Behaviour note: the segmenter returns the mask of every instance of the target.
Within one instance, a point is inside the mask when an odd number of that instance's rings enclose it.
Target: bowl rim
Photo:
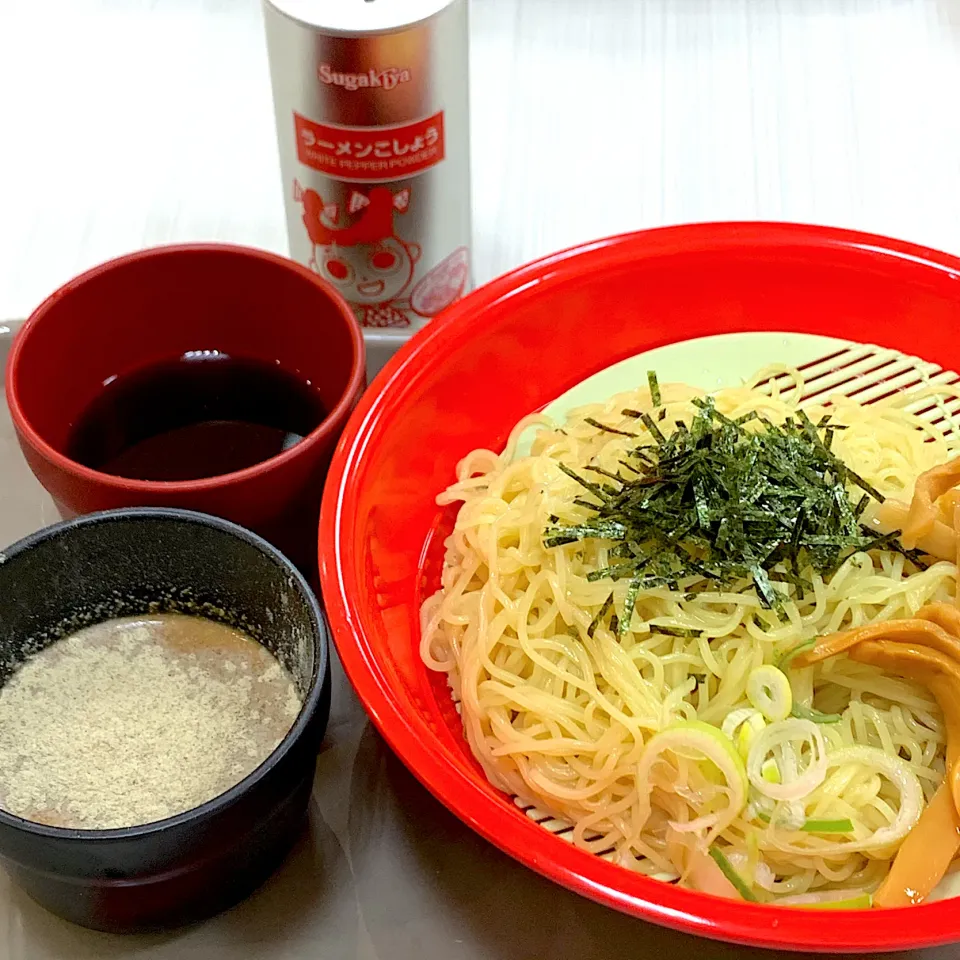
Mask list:
[[[266,776],[287,756],[310,725],[319,708],[330,667],[330,630],[326,617],[314,592],[303,575],[285,555],[262,537],[233,522],[197,511],[162,507],[126,507],[82,515],[50,525],[26,536],[0,551],[0,561],[6,563],[46,541],[69,534],[73,530],[102,523],[171,520],[213,528],[251,545],[282,569],[306,601],[311,623],[315,657],[314,672],[300,710],[291,728],[270,754],[252,771],[236,784],[204,803],[164,819],[126,827],[99,829],[78,829],[46,825],[22,818],[0,808],[0,826],[52,840],[103,843],[135,840],[212,818],[233,805]]]
[[[558,839],[518,811],[516,817],[491,794],[489,785],[446,764],[425,721],[402,708],[381,667],[364,625],[365,613],[356,602],[355,580],[346,563],[356,544],[353,522],[359,487],[357,468],[367,454],[376,425],[390,414],[392,398],[413,388],[418,375],[454,347],[459,332],[486,309],[548,279],[576,277],[597,268],[612,269],[636,260],[702,251],[730,251],[746,244],[775,249],[862,251],[960,278],[960,257],[878,235],[834,227],[766,221],[735,221],[686,224],[620,234],[564,249],[510,271],[467,295],[418,332],[385,366],[348,421],[333,458],[323,499],[319,536],[320,576],[335,644],[346,673],[374,724],[407,767],[444,805],[479,834],[523,864],[563,886],[622,912],[690,934],[772,949],[848,952],[888,951],[937,945],[960,940],[960,898],[903,908],[863,911],[830,911],[829,923],[816,923],[807,910],[732,901],[666,884],[628,871]]]
[[[75,276],[45,298],[16,331],[6,361],[6,395],[12,421],[20,438],[48,462],[64,473],[108,489],[135,494],[161,492],[168,495],[206,491],[231,487],[259,477],[302,457],[335,435],[349,415],[363,387],[366,374],[366,357],[363,333],[350,306],[338,291],[308,268],[290,259],[262,249],[236,244],[211,242],[167,244],[130,252],[100,263]],[[20,358],[33,332],[61,299],[90,281],[132,264],[185,255],[202,256],[212,253],[233,256],[241,269],[244,261],[258,261],[271,264],[307,280],[328,298],[343,322],[353,346],[353,359],[348,379],[339,399],[316,427],[295,445],[269,458],[239,470],[198,479],[165,481],[121,477],[86,466],[69,457],[47,441],[34,426],[24,410],[20,398],[18,368]]]

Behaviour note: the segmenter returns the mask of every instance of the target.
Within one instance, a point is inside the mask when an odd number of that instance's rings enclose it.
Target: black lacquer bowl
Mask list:
[[[234,524],[202,514],[170,509],[131,508],[84,516],[45,529],[0,552],[0,685],[25,657],[81,627],[116,616],[172,611],[207,615],[240,629],[269,648],[292,674],[305,704],[291,730],[271,755],[240,783],[212,800],[182,814],[147,825],[112,830],[76,830],[40,825],[0,811],[0,862],[36,901],[60,916],[89,927],[117,932],[155,929],[183,924],[214,914],[246,896],[277,867],[300,831],[310,795],[316,757],[329,717],[330,691],[328,628],[315,596],[294,566],[266,541]]]

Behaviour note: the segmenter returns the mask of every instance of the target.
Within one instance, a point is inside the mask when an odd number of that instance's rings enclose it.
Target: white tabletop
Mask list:
[[[960,0],[474,0],[472,10],[474,259],[478,283],[550,250],[611,233],[681,221],[745,218],[815,221],[887,233],[960,254]],[[285,252],[281,188],[258,0],[0,0],[0,321],[26,315],[53,288],[95,262],[145,245],[184,240],[230,240]],[[398,960],[609,960],[651,957],[732,960],[754,954],[656,930],[567,894],[505,858],[439,808],[382,746],[340,676],[328,738],[321,753],[309,835],[277,876],[245,905],[203,926],[157,938],[114,938],[83,931],[49,917],[0,878],[0,956],[23,960],[130,958]],[[0,465],[0,506],[11,536],[47,520],[48,504],[20,464]],[[0,409],[0,455],[17,456],[4,411]],[[956,957],[949,947],[930,957]]]

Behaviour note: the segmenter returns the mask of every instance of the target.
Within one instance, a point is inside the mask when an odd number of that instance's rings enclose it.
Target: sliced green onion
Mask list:
[[[856,841],[861,850],[887,849],[893,843],[901,841],[917,823],[923,808],[923,792],[919,781],[907,762],[898,756],[891,756],[880,748],[860,745],[851,747],[844,747],[830,755],[828,765],[833,768],[848,763],[855,763],[878,770],[892,784],[899,794],[900,800],[894,821],[886,826],[879,829],[866,841]]]
[[[807,819],[798,827],[801,832],[824,834],[838,833],[852,833],[854,828],[852,821],[848,819],[827,820],[823,819]],[[768,824],[772,821],[770,815],[762,811],[757,811],[756,818]]]
[[[809,720],[815,723],[824,724],[838,723],[842,720],[842,716],[838,714],[827,714],[813,708],[800,704],[792,704],[790,713],[793,717],[803,720]]]
[[[796,646],[782,655],[777,662],[776,667],[782,671],[788,670],[793,659],[799,655],[814,649],[817,639],[815,638],[804,642]]]
[[[825,834],[840,833],[853,833],[854,825],[850,819],[836,819],[832,820],[824,819],[807,819],[800,829],[805,832]]]
[[[737,729],[745,722],[751,718],[758,715],[758,711],[751,707],[746,707],[731,711],[726,716],[721,725],[721,730],[723,734],[733,740]]]
[[[872,907],[872,897],[869,893],[863,892],[852,894],[848,891],[826,891],[822,893],[812,893],[783,897],[774,901],[777,906],[789,906],[807,909],[846,910],[847,909],[868,909]]]
[[[708,852],[726,878],[730,882],[745,901],[752,902],[758,902],[757,897],[739,874],[719,847],[712,845]]]
[[[840,900],[828,900],[817,904],[797,905],[801,909],[844,910],[851,909],[868,909],[872,908],[872,896],[868,893],[864,893],[857,896]]]
[[[769,758],[762,763],[761,772],[761,776],[765,782],[775,784],[781,784],[782,780],[778,764],[773,758]]]
[[[757,734],[763,730],[766,724],[762,716],[757,713],[746,722],[742,724],[736,740],[736,744],[739,752],[745,761],[748,755],[750,747]]]
[[[722,732],[734,741],[741,756],[745,761],[749,751],[750,745],[757,734],[765,728],[766,722],[762,714],[754,708],[741,708],[728,714],[721,727]]]
[[[789,680],[785,674],[775,666],[765,665],[752,670],[748,677],[746,685],[746,694],[752,705],[770,722],[777,722],[783,720],[790,715],[793,704],[792,692]]]
[[[805,797],[820,785],[826,776],[827,766],[826,744],[818,726],[810,721],[801,719],[786,719],[769,725],[756,737],[751,746],[746,765],[748,780],[761,795],[777,801],[798,801]],[[804,744],[810,747],[806,766],[803,771],[797,771],[785,782],[778,784],[771,783],[763,775],[763,768],[769,756],[778,750],[782,751],[788,744],[798,758],[802,755]],[[781,769],[781,777],[786,773]]]
[[[899,802],[889,801],[896,810],[895,819],[864,838],[836,839],[831,846],[831,854],[842,854],[849,852],[887,851],[902,840],[913,829],[920,817],[924,802],[923,790],[919,780],[908,762],[877,747],[859,745],[851,747],[844,747],[830,753],[827,759],[827,766],[831,768],[841,767],[847,764],[857,764],[874,770],[886,778],[899,796]],[[806,845],[799,845],[786,838],[774,840],[774,844],[781,853],[809,856],[810,851]],[[787,722],[800,723],[805,722],[793,720]]]
[[[729,826],[743,810],[747,801],[748,781],[744,763],[731,740],[716,727],[701,721],[679,721],[656,733],[647,741],[637,767],[636,778],[639,789],[652,789],[649,782],[649,774],[654,764],[664,753],[669,752],[689,757],[691,752],[698,754],[718,769],[729,792],[728,805],[723,809],[682,824],[673,823],[674,828],[681,832],[694,832],[701,829],[709,829],[719,832]]]

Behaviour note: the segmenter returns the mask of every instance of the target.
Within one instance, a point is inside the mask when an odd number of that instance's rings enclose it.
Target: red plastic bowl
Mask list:
[[[336,643],[347,673],[374,722],[404,763],[445,805],[486,838],[531,868],[585,896],[647,920],[703,936],[780,949],[875,952],[960,941],[960,899],[906,908],[811,916],[809,911],[732,902],[647,879],[571,846],[535,824],[487,782],[466,746],[443,679],[424,668],[418,655],[420,600],[438,586],[435,495],[453,480],[455,463],[474,447],[502,448],[512,424],[589,375],[628,356],[675,341],[731,331],[766,330],[803,332],[866,341],[916,354],[952,370],[960,366],[960,258],[875,236],[819,227],[756,223],[687,225],[612,238],[550,256],[498,279],[453,306],[404,347],[363,397],[343,435],[331,468],[322,510],[319,553],[323,589]]]
[[[14,340],[7,363],[6,390],[9,409],[25,459],[64,517],[123,507],[157,505],[211,513],[254,530],[279,547],[313,579],[314,531],[319,512],[318,493],[338,438],[366,383],[363,335],[348,304],[314,272],[290,260],[262,250],[228,244],[184,244],[141,250],[95,266],[66,283],[38,306]],[[328,415],[305,439],[270,459],[228,474],[192,480],[162,481],[125,478],[92,469],[66,456],[70,431],[79,416],[112,378],[199,350],[217,350],[237,357],[281,364],[287,371],[316,384]]]

